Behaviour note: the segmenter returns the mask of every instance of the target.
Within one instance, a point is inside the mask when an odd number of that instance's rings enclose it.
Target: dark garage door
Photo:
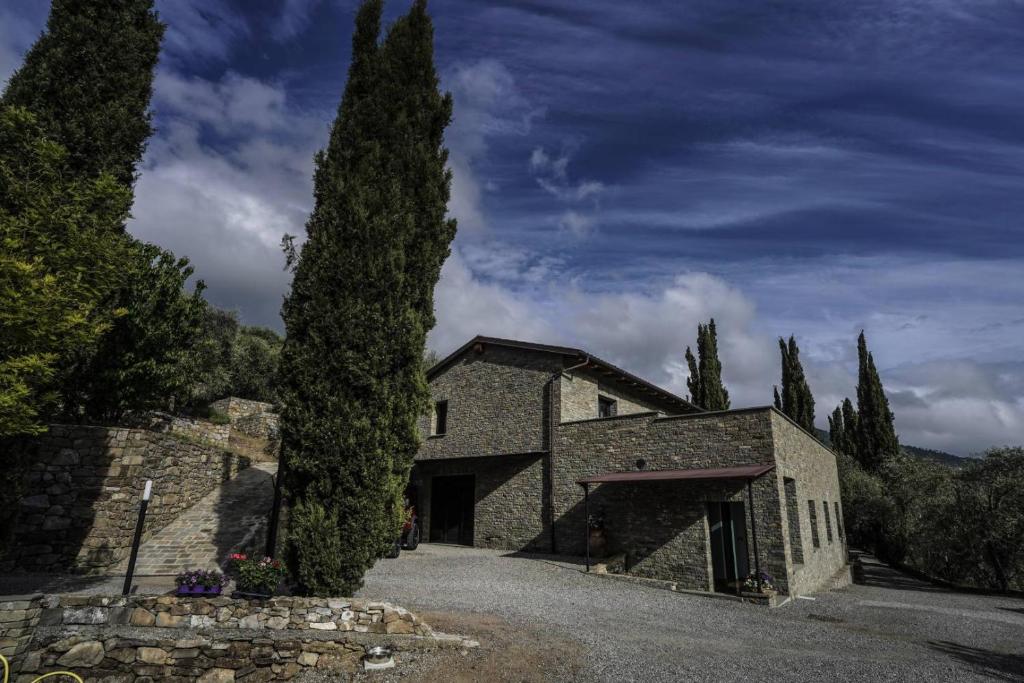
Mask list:
[[[432,477],[430,516],[430,541],[435,542],[459,544],[473,546],[474,479],[473,475]]]

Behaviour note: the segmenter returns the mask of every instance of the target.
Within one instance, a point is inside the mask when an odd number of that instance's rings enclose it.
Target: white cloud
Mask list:
[[[284,0],[280,11],[276,19],[272,30],[275,38],[280,41],[288,40],[300,34],[309,24],[313,10],[320,4],[322,0]]]
[[[196,277],[207,281],[209,300],[222,307],[244,309],[243,321],[280,327],[278,312],[289,282],[279,244],[284,233],[303,235],[303,226],[312,204],[311,184],[313,151],[326,139],[327,122],[292,108],[282,87],[229,72],[220,80],[184,79],[170,71],[161,71],[155,83],[155,102],[161,115],[158,133],[150,143],[136,190],[136,200],[129,229],[137,236],[190,258],[196,268]],[[203,144],[205,129],[215,130],[221,143],[217,150]]]

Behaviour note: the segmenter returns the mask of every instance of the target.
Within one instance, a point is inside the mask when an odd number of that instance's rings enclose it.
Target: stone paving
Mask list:
[[[253,544],[260,547],[273,497],[273,477],[277,468],[277,463],[258,463],[242,471],[233,479],[225,483],[142,544],[135,569],[135,576],[173,575],[185,569],[216,568],[222,566],[230,554]],[[126,561],[119,569],[123,572],[127,567]]]

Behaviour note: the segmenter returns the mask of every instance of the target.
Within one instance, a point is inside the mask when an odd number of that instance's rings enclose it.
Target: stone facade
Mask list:
[[[468,457],[491,455],[533,453],[546,450],[548,442],[547,403],[550,399],[550,384],[562,366],[559,358],[544,354],[528,353],[496,346],[486,346],[479,352],[471,350],[460,360],[430,382],[433,401],[447,401],[447,434],[434,434],[432,415],[421,417],[420,428],[425,440],[417,459]]]
[[[609,383],[603,381],[592,372],[578,370],[570,374],[562,374],[560,378],[560,420],[563,422],[598,418],[598,408],[599,396],[614,400],[617,415],[626,415],[644,412],[658,412],[666,408],[655,400],[642,398]]]
[[[835,518],[839,482],[833,453],[771,407],[706,413],[695,410],[684,402],[585,354],[479,338],[430,374],[433,400],[447,402],[447,434],[427,437],[417,457],[413,477],[423,530],[429,531],[433,479],[456,474],[474,474],[473,545],[582,555],[586,539],[581,478],[611,472],[646,470],[714,468],[758,464],[776,468],[752,482],[749,493],[745,481],[686,481],[592,486],[590,511],[604,517],[608,551],[624,553],[631,574],[676,581],[682,589],[713,590],[713,568],[709,537],[708,504],[742,502],[749,568],[755,567],[750,510],[751,492],[757,543],[757,564],[773,576],[783,593],[819,591],[845,564],[845,551]],[[816,501],[822,548],[811,549],[807,501]],[[616,417],[597,418],[598,395],[616,400]],[[791,549],[791,529],[806,527],[798,564]],[[828,544],[822,505],[827,502],[832,520],[833,542]],[[427,435],[433,422],[425,415],[420,426]],[[787,501],[787,481],[796,498]]]
[[[550,530],[545,512],[548,508],[545,490],[545,477],[547,458],[541,454],[504,456],[500,458],[464,458],[448,460],[432,460],[419,463],[414,472],[414,485],[419,489],[418,504],[420,524],[428,540],[431,527],[432,484],[435,477],[466,475],[474,475],[474,513],[473,546],[487,548],[542,551],[550,549]]]
[[[20,442],[14,447],[30,451],[30,466],[10,548],[0,567],[8,571],[15,568],[37,571],[91,571],[109,568],[124,559],[129,551],[145,480],[153,479],[153,494],[147,513],[145,532],[149,534],[163,527],[221,483],[249,465],[248,459],[205,441],[139,429],[54,425],[42,436]]]
[[[368,644],[386,644],[398,650],[474,647],[476,642],[435,632],[414,613],[390,604],[349,599],[281,598],[259,601],[213,598],[69,596],[38,596],[25,602],[34,610],[37,622],[13,663],[21,681],[29,681],[46,672],[71,670],[87,681],[179,681],[188,680],[208,682],[288,680],[306,670],[316,669],[321,676],[356,673]]]

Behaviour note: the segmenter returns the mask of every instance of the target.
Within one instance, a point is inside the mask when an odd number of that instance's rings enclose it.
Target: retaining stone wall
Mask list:
[[[387,603],[345,599],[283,598],[256,601],[215,598],[64,596],[48,596],[35,602],[42,608],[35,634],[27,650],[19,654],[15,666],[20,673],[19,683],[49,671],[72,670],[87,681],[200,681],[204,682],[288,680],[308,669],[325,670],[325,674],[356,672],[368,644],[389,644],[397,650],[476,646],[475,641],[435,633],[413,613]]]
[[[226,397],[210,404],[210,408],[225,414],[234,421],[239,418],[260,413],[272,413],[274,408],[273,404],[269,403],[233,397]]]
[[[145,530],[146,534],[159,530],[221,483],[249,465],[249,459],[202,441],[139,429],[54,425],[44,435],[19,442],[15,447],[29,453],[28,460],[33,463],[26,476],[26,492],[19,506],[19,515],[7,556],[0,563],[0,570],[9,571],[15,568],[43,572],[90,571],[107,569],[128,556],[145,480],[153,479],[153,496],[148,509]]]
[[[10,659],[21,655],[27,648],[40,618],[42,595],[32,596],[5,596],[0,603],[0,654]]]

